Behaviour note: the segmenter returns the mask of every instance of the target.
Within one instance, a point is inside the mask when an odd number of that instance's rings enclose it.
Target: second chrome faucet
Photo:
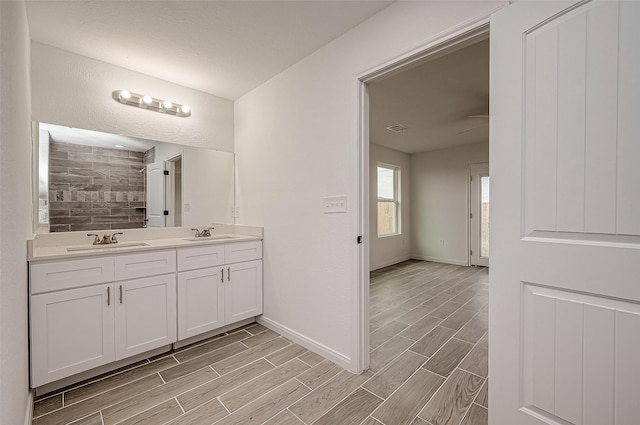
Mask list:
[[[211,235],[210,230],[214,230],[216,228],[212,227],[210,228],[206,228],[202,230],[200,230],[197,228],[192,228],[191,230],[195,231],[195,237],[211,237]]]

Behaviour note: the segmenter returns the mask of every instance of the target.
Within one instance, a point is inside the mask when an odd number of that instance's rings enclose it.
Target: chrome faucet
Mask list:
[[[93,245],[103,245],[107,244],[118,243],[118,241],[116,237],[116,235],[121,235],[124,233],[120,232],[117,232],[112,235],[108,234],[104,234],[101,240],[97,234],[87,234],[87,236],[94,236]]]
[[[195,228],[190,229],[195,231],[195,237],[211,237],[211,235],[210,230],[214,230],[216,228],[212,227],[210,228],[206,228],[200,231],[200,230],[196,228]]]

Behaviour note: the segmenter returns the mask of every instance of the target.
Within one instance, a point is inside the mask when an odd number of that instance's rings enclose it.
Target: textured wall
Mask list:
[[[144,227],[145,209],[145,173],[139,172],[144,166],[144,153],[118,149],[110,149],[50,141],[49,154],[49,205],[50,232],[121,229],[140,228]]]
[[[0,192],[2,196],[0,206],[0,425],[22,425],[30,412],[28,357],[27,261],[26,240],[31,237],[31,151],[29,57],[29,36],[24,1],[0,1],[0,105]]]

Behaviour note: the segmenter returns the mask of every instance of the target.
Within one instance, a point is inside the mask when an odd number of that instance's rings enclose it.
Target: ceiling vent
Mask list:
[[[408,128],[400,124],[396,124],[386,127],[387,130],[395,132],[402,132],[408,129]]]

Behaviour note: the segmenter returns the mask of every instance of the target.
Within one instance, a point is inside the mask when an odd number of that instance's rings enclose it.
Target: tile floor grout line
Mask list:
[[[186,415],[186,411],[185,410],[177,398],[178,397],[174,397],[174,399],[182,411],[184,415],[185,413]]]

